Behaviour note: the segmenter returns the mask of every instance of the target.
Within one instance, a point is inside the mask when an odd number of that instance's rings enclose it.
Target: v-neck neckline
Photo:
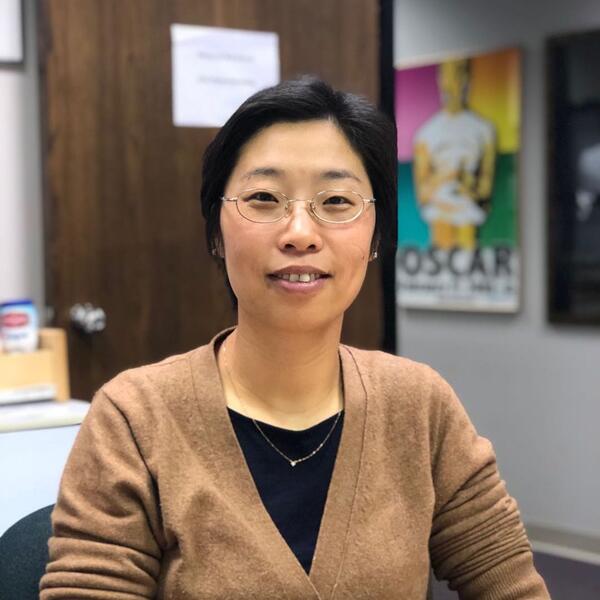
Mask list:
[[[210,344],[191,353],[190,358],[196,398],[206,425],[205,430],[210,439],[216,476],[224,493],[240,506],[256,535],[264,538],[275,573],[282,573],[289,590],[293,590],[302,597],[331,600],[343,563],[358,481],[362,454],[366,419],[367,397],[358,369],[349,350],[341,344],[339,353],[341,362],[344,397],[344,424],[315,549],[310,574],[306,573],[273,521],[262,501],[236,436],[228,411],[216,359],[215,348],[234,329],[228,329],[215,336]]]
[[[325,423],[330,423],[337,417],[338,413],[334,414],[307,428],[298,430],[281,427],[255,419],[249,417],[232,408],[228,407],[228,412],[238,418],[250,422],[255,422],[266,431],[273,431],[292,436],[297,435],[305,435],[318,428],[322,428]],[[341,412],[343,415],[343,408]]]

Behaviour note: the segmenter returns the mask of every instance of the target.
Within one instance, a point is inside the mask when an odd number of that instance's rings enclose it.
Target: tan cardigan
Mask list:
[[[162,599],[419,600],[425,597],[431,560],[438,578],[448,579],[463,599],[546,599],[549,594],[532,564],[530,548],[515,503],[500,480],[490,442],[478,436],[451,388],[429,367],[387,354],[340,346],[345,397],[345,421],[310,576],[306,574],[279,533],[262,504],[228,416],[215,357],[214,342],[160,363],[124,372],[100,389],[82,426],[66,466],[53,518],[54,534],[49,543],[50,561],[41,583],[41,599]]]

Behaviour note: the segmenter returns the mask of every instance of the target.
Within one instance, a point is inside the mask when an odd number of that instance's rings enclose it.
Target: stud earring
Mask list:
[[[377,259],[378,255],[378,252],[376,251],[374,251],[371,256],[371,260],[373,260]]]

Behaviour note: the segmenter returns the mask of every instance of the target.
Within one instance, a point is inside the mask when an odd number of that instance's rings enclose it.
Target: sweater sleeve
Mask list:
[[[53,535],[49,542],[49,562],[40,584],[41,600],[91,599],[132,600],[154,598],[160,566],[160,519],[155,487],[130,425],[122,412],[102,389],[95,397],[74,444],[62,477],[58,499],[52,515]]]
[[[509,496],[498,472],[494,451],[489,441],[479,436],[453,391],[443,379],[436,375],[434,381],[434,397],[438,398],[438,417],[432,436],[432,469],[435,492],[435,506],[430,541],[430,554],[436,578],[448,581],[451,589],[457,590],[462,600],[538,600],[550,598],[546,586],[533,565],[531,548],[515,500]]]

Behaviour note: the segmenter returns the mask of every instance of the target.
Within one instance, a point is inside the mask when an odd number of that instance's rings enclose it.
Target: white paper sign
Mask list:
[[[251,31],[211,27],[174,24],[171,28],[173,108],[173,121],[176,126],[221,127],[245,99],[260,90],[276,84],[280,81],[279,41],[276,33]]]
[[[21,62],[23,59],[23,35],[22,12],[22,0],[0,0],[0,63],[5,62]]]

